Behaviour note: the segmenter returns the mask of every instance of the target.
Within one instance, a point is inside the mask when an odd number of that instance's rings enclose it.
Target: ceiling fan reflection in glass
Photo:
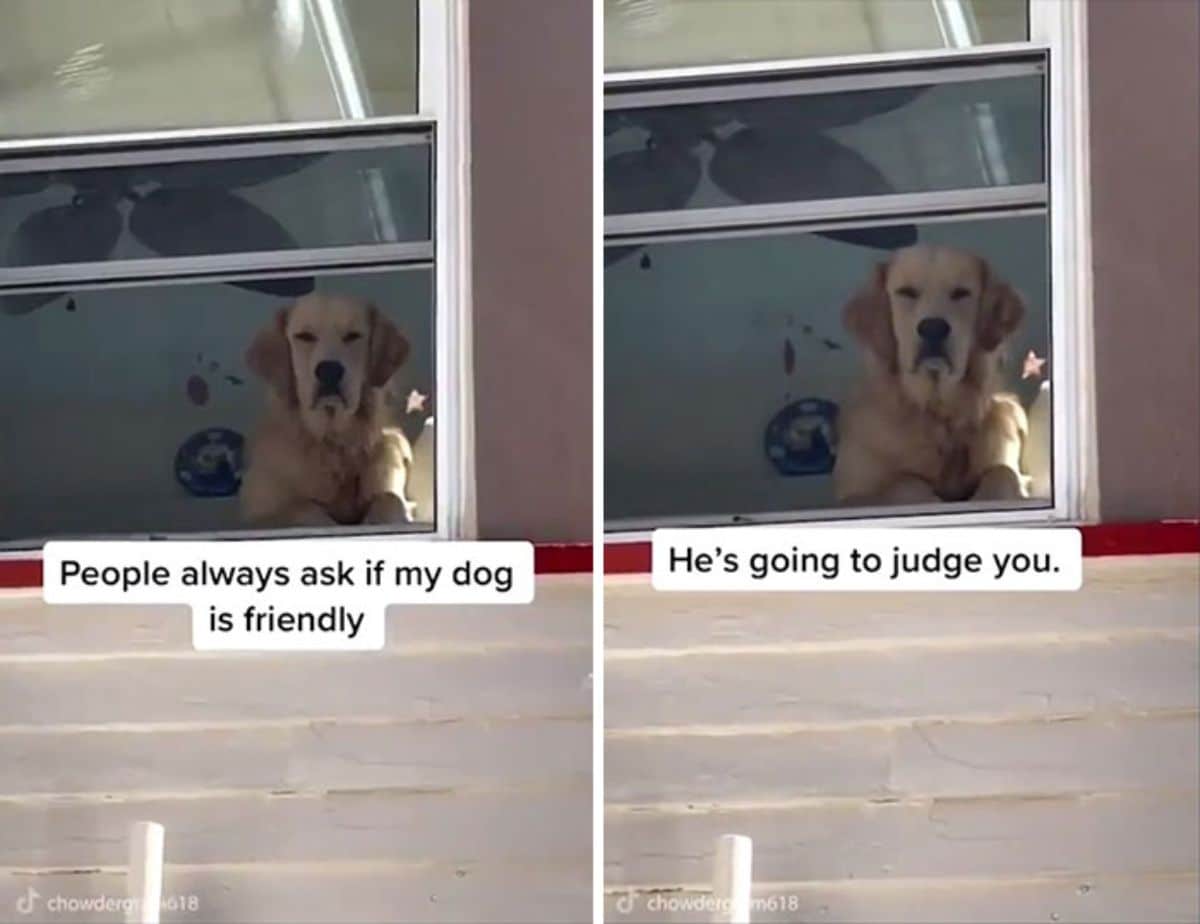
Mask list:
[[[117,167],[85,168],[0,176],[0,237],[4,268],[26,268],[164,258],[264,253],[427,240],[430,232],[429,140],[365,149],[220,160],[135,164]],[[229,284],[277,295],[296,296],[312,290],[311,278],[241,280]],[[9,295],[0,304],[7,313],[24,313],[56,299],[62,290]],[[386,224],[374,220],[380,210],[389,216]]]
[[[127,170],[95,170],[37,175],[41,181],[25,184],[26,193],[40,192],[55,183],[72,189],[69,203],[42,208],[29,214],[13,232],[4,258],[8,267],[100,262],[110,259],[125,231],[146,248],[162,257],[296,249],[296,240],[269,214],[214,182],[220,177],[234,188],[253,185],[299,170],[314,160],[315,156],[295,158],[260,159],[239,170],[225,171],[222,164],[174,164]],[[275,295],[294,296],[313,291],[312,278],[242,280],[230,284]],[[5,296],[3,303],[7,314],[25,313],[59,298],[62,292],[42,292]],[[20,196],[21,186],[15,183],[3,193]],[[144,192],[145,184],[157,182],[156,188]],[[189,185],[170,186],[172,179]]]

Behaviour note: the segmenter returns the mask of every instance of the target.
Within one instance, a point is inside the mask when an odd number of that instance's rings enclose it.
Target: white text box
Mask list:
[[[848,528],[759,528],[659,529],[653,535],[653,585],[657,590],[698,591],[1027,591],[1078,590],[1082,584],[1082,542],[1079,530],[1071,528],[952,528],[862,529]]]

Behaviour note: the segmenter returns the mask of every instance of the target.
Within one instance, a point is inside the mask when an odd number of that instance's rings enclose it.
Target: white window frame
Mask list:
[[[339,128],[348,132],[431,127],[434,135],[432,248],[434,301],[435,435],[435,530],[418,532],[374,527],[338,527],[327,530],[249,530],[177,533],[166,528],[172,538],[285,539],[317,534],[353,540],[385,536],[394,540],[469,539],[477,536],[470,270],[469,124],[467,0],[418,0],[418,106],[413,115],[374,117],[365,113],[361,98],[345,91],[345,61],[335,55],[328,59],[345,117],[337,121],[281,123],[40,138],[0,139],[0,154],[11,166],[7,172],[36,169],[55,156],[70,157],[73,151],[209,141],[235,144],[245,140],[248,154],[270,153],[271,142]],[[287,275],[290,254],[255,254],[245,261],[246,275]],[[311,14],[327,29],[341,26],[336,8],[326,0],[306,0]],[[41,548],[15,547],[0,549],[0,560],[40,560]],[[27,273],[22,269],[0,270],[0,285],[18,293]],[[429,251],[425,244],[378,246],[394,260],[399,252]],[[94,264],[99,279],[119,277],[120,269]],[[193,272],[203,272],[206,257],[184,257]],[[260,272],[264,261],[271,261],[281,272]],[[332,262],[338,262],[338,248],[322,249]],[[371,247],[357,248],[359,258],[369,256]],[[95,157],[112,161],[114,156],[102,153]],[[171,276],[169,269],[153,275]]]
[[[477,537],[470,229],[469,37],[467,0],[419,0],[419,112],[436,124],[439,141],[435,165],[435,271],[436,309],[435,338],[438,375],[435,394],[437,454],[435,479],[438,538],[472,539]]]
[[[1006,525],[1042,525],[1095,521],[1099,510],[1093,376],[1092,280],[1088,125],[1086,3],[1061,0],[1029,0],[1029,41],[916,51],[888,52],[758,62],[614,72],[603,76],[606,89],[699,78],[760,76],[783,72],[801,75],[880,64],[978,62],[1014,54],[1044,52],[1049,62],[1048,163],[1049,206],[1051,367],[1054,371],[1052,394],[1053,504],[1046,506],[956,504],[953,512],[931,514],[926,507],[893,507],[885,515],[876,509],[864,515],[838,508],[755,517],[742,528],[771,528],[784,526],[843,527]],[[637,525],[604,532],[605,542],[616,543],[650,540],[654,527]],[[734,521],[718,524],[710,517],[696,517],[696,525],[739,525]],[[687,526],[684,517],[673,517],[662,525]]]

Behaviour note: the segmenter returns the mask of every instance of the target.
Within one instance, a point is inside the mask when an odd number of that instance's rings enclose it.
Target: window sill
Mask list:
[[[692,516],[670,516],[614,519],[607,522],[608,541],[617,542],[644,539],[656,528],[759,526],[770,527],[793,526],[812,526],[831,527],[855,525],[864,526],[898,525],[900,520],[908,520],[912,526],[982,525],[985,517],[988,523],[1021,522],[1047,522],[1062,518],[1049,499],[1024,499],[1007,501],[968,501],[937,505],[839,506],[835,508],[775,513]],[[967,523],[957,522],[968,516],[973,518]]]
[[[1125,556],[1172,554],[1200,554],[1200,519],[1181,519],[1146,523],[1093,524],[1081,526],[1084,557]],[[604,574],[609,575],[632,574],[648,574],[651,570],[651,543],[647,541],[618,541],[606,542]]]

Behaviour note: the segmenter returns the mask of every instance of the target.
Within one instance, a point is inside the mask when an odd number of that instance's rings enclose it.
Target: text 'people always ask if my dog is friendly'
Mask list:
[[[433,594],[444,579],[457,586],[489,586],[502,593],[512,589],[513,567],[505,565],[475,565],[468,559],[452,567],[439,564],[391,564],[379,559],[366,559],[357,566],[342,560],[322,565],[305,565],[297,569],[279,564],[266,566],[211,564],[205,561],[182,567],[177,578],[182,586],[199,588],[234,587],[250,589],[261,593],[274,588],[301,587],[394,587],[419,588]],[[123,593],[137,588],[170,586],[174,581],[170,567],[145,560],[130,564],[102,566],[85,565],[75,559],[61,561],[60,580],[63,586],[77,585],[118,589]]]

